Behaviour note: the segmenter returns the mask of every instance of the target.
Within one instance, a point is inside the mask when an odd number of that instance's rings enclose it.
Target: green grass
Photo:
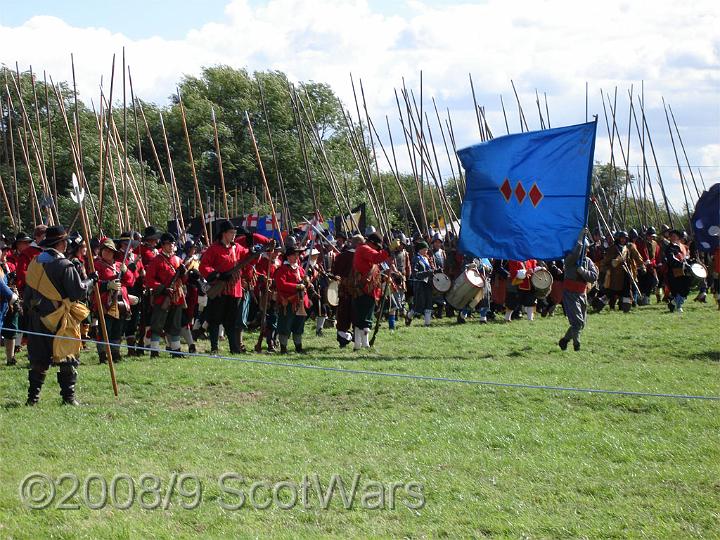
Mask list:
[[[120,398],[112,397],[107,367],[97,365],[95,355],[87,353],[80,368],[79,408],[60,407],[56,377],[50,373],[37,408],[25,408],[26,374],[24,355],[16,367],[0,367],[0,538],[52,538],[313,537],[706,538],[720,538],[720,402],[606,395],[409,380],[260,365],[211,358],[126,360],[117,365]],[[555,343],[567,327],[563,316],[503,324],[454,326],[445,318],[430,328],[402,327],[392,336],[383,328],[373,352],[338,351],[331,331],[317,339],[309,322],[306,340],[310,355],[242,357],[335,367],[488,381],[720,396],[720,315],[715,306],[689,303],[683,316],[673,316],[654,305],[627,314],[608,312],[590,317],[581,352],[561,352]],[[167,510],[120,509],[31,510],[20,504],[19,481],[34,470],[54,477],[66,471],[83,479],[95,472],[110,480],[116,473],[159,475],[163,494],[173,472],[195,474],[203,484],[202,502],[196,510],[183,510],[176,494]],[[325,511],[311,490],[309,508],[223,511],[218,500],[238,501],[220,492],[216,482],[220,475],[231,470],[246,477],[245,495],[252,481],[301,481],[303,475],[318,475],[324,488],[334,473],[349,483],[360,473],[360,496],[368,481],[422,483],[426,506],[409,510],[401,490],[395,510],[363,510],[359,494],[352,509],[346,511],[337,495]],[[71,484],[64,483],[58,493],[67,494]],[[73,500],[82,504],[81,492]]]

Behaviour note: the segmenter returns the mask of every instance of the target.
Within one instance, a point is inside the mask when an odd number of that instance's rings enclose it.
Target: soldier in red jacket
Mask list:
[[[160,252],[151,262],[145,277],[145,285],[151,291],[152,299],[152,309],[150,322],[151,332],[151,357],[159,357],[159,343],[164,331],[168,337],[170,350],[173,357],[182,357],[180,341],[182,311],[185,307],[185,295],[183,286],[187,281],[186,273],[187,269],[180,258],[175,254],[176,244],[174,236],[169,233],[164,233],[160,238]]]
[[[287,354],[288,341],[291,333],[296,352],[303,353],[302,338],[304,331],[304,326],[307,314],[306,310],[311,307],[307,292],[307,284],[305,272],[298,262],[298,251],[294,246],[288,246],[285,251],[283,264],[275,272],[275,285],[277,294],[278,312],[278,337],[281,354]]]
[[[222,294],[209,300],[205,310],[209,326],[209,336],[211,344],[211,353],[216,354],[218,350],[219,327],[222,324],[228,337],[231,354],[237,354],[245,352],[244,346],[239,342],[238,333],[235,329],[238,312],[239,303],[243,296],[243,290],[241,281],[238,276],[234,276],[232,271],[237,264],[250,253],[247,249],[234,242],[236,229],[230,220],[223,220],[218,224],[214,242],[202,256],[200,264],[200,273],[208,281],[211,286],[219,280],[226,284]]]
[[[524,308],[529,321],[534,320],[534,313],[537,300],[533,293],[530,279],[537,265],[536,260],[532,259],[525,261],[508,261],[509,278],[510,282],[507,288],[506,311],[505,318],[506,322],[510,322],[512,318],[512,314],[515,309],[519,307]]]
[[[372,226],[366,232],[366,242],[357,246],[352,265],[353,271],[351,276],[354,286],[352,304],[354,329],[354,350],[369,347],[369,335],[376,303],[382,295],[381,271],[378,265],[391,257],[391,251],[382,248],[382,239]],[[400,245],[399,240],[393,240],[396,250]]]
[[[100,287],[102,307],[109,341],[111,345],[112,362],[119,362],[121,358],[119,346],[122,335],[124,323],[129,311],[130,305],[127,290],[127,284],[130,280],[129,271],[121,272],[121,262],[115,262],[115,255],[117,249],[112,239],[101,238],[99,248],[99,256],[94,260],[95,269],[98,275],[98,282]],[[98,344],[97,347],[100,363],[107,362],[105,345]],[[93,296],[93,310],[97,318],[99,310]]]

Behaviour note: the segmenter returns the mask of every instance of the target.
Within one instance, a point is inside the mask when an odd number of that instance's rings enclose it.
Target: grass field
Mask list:
[[[24,408],[27,374],[24,355],[16,367],[0,367],[0,538],[59,538],[308,537],[711,538],[720,538],[720,402],[512,388],[371,376],[263,365],[209,358],[125,360],[117,366],[120,398],[112,397],[107,369],[88,352],[80,369],[79,408],[61,407],[55,375],[49,375],[37,408]],[[321,338],[305,334],[310,355],[241,357],[330,367],[490,381],[651,392],[720,396],[720,314],[714,305],[689,304],[681,317],[653,305],[627,314],[608,312],[591,316],[581,352],[560,351],[556,344],[567,324],[563,316],[504,324],[454,326],[448,318],[434,322],[433,328],[402,327],[392,336],[384,328],[372,352],[338,351],[331,331]],[[79,489],[67,500],[79,509],[59,509],[60,497],[73,494],[72,478],[61,481],[49,509],[32,510],[20,502],[20,481],[34,471],[54,478],[66,472],[78,478]],[[146,507],[171,492],[170,499],[155,509],[141,509],[137,489],[129,509],[118,509],[129,495],[127,478],[115,482],[117,505],[102,496],[100,476],[109,484],[117,474],[127,474],[139,488],[142,474],[155,474],[160,480],[158,494],[144,494]],[[251,507],[251,483],[261,481],[254,503],[272,501],[270,485],[283,481],[301,484],[304,475],[311,480],[306,508],[300,500],[290,509],[295,488],[277,488],[277,501],[264,510]],[[358,474],[358,494],[348,510],[337,491],[325,510],[315,488],[315,475],[324,491],[334,475],[340,475],[348,489]],[[169,488],[174,473],[190,475],[183,485],[187,496]],[[246,505],[236,510],[222,508],[221,504],[240,504],[240,496],[225,490],[229,485],[244,493]],[[88,509],[82,486],[92,473],[89,498],[104,508]],[[422,484],[395,489],[395,509],[388,501],[393,482]],[[219,486],[218,479],[227,471],[243,476]],[[203,490],[195,504],[196,481]]]

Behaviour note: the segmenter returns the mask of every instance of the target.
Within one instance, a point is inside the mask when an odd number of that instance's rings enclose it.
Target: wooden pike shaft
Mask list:
[[[185,111],[180,91],[178,88],[177,92],[181,114],[182,125],[188,150],[188,155],[190,162],[191,168],[198,205],[200,211],[203,230],[206,240],[208,246],[211,242],[211,238],[208,233],[204,210],[202,202],[196,170],[188,131],[187,127]]]
[[[229,220],[230,214],[227,202],[227,195],[224,176],[218,133],[215,113],[213,107],[211,107],[211,115],[213,124],[215,148],[218,161],[219,174],[220,178],[224,211],[225,211],[225,217]]]

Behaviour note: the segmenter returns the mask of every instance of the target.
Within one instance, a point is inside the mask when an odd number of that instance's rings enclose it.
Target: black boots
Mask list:
[[[170,351],[171,357],[176,358],[184,358],[187,356],[179,349],[175,350],[171,349]]]
[[[75,387],[77,380],[77,370],[71,364],[63,363],[60,366],[57,376],[58,383],[60,387],[60,394],[62,398],[62,403],[66,405],[76,406],[80,404],[75,400]]]
[[[28,395],[26,405],[32,406],[38,403],[41,389],[44,383],[46,377],[46,373],[30,369],[28,373],[28,382],[29,380]]]
[[[568,340],[564,337],[559,340],[558,344],[561,350],[565,351],[566,349],[567,351],[568,341]]]
[[[136,338],[133,336],[128,336],[127,338],[126,336],[127,350],[127,356],[132,357],[136,356],[136,347],[135,349],[136,342]]]
[[[75,398],[75,388],[77,380],[77,371],[74,365],[68,363],[64,363],[60,365],[57,375],[57,380],[60,387],[60,394],[62,398],[62,403],[68,405],[75,406],[79,405]],[[26,405],[33,406],[38,403],[41,389],[44,383],[46,376],[46,372],[42,372],[30,369],[28,373],[28,378],[29,384]]]

